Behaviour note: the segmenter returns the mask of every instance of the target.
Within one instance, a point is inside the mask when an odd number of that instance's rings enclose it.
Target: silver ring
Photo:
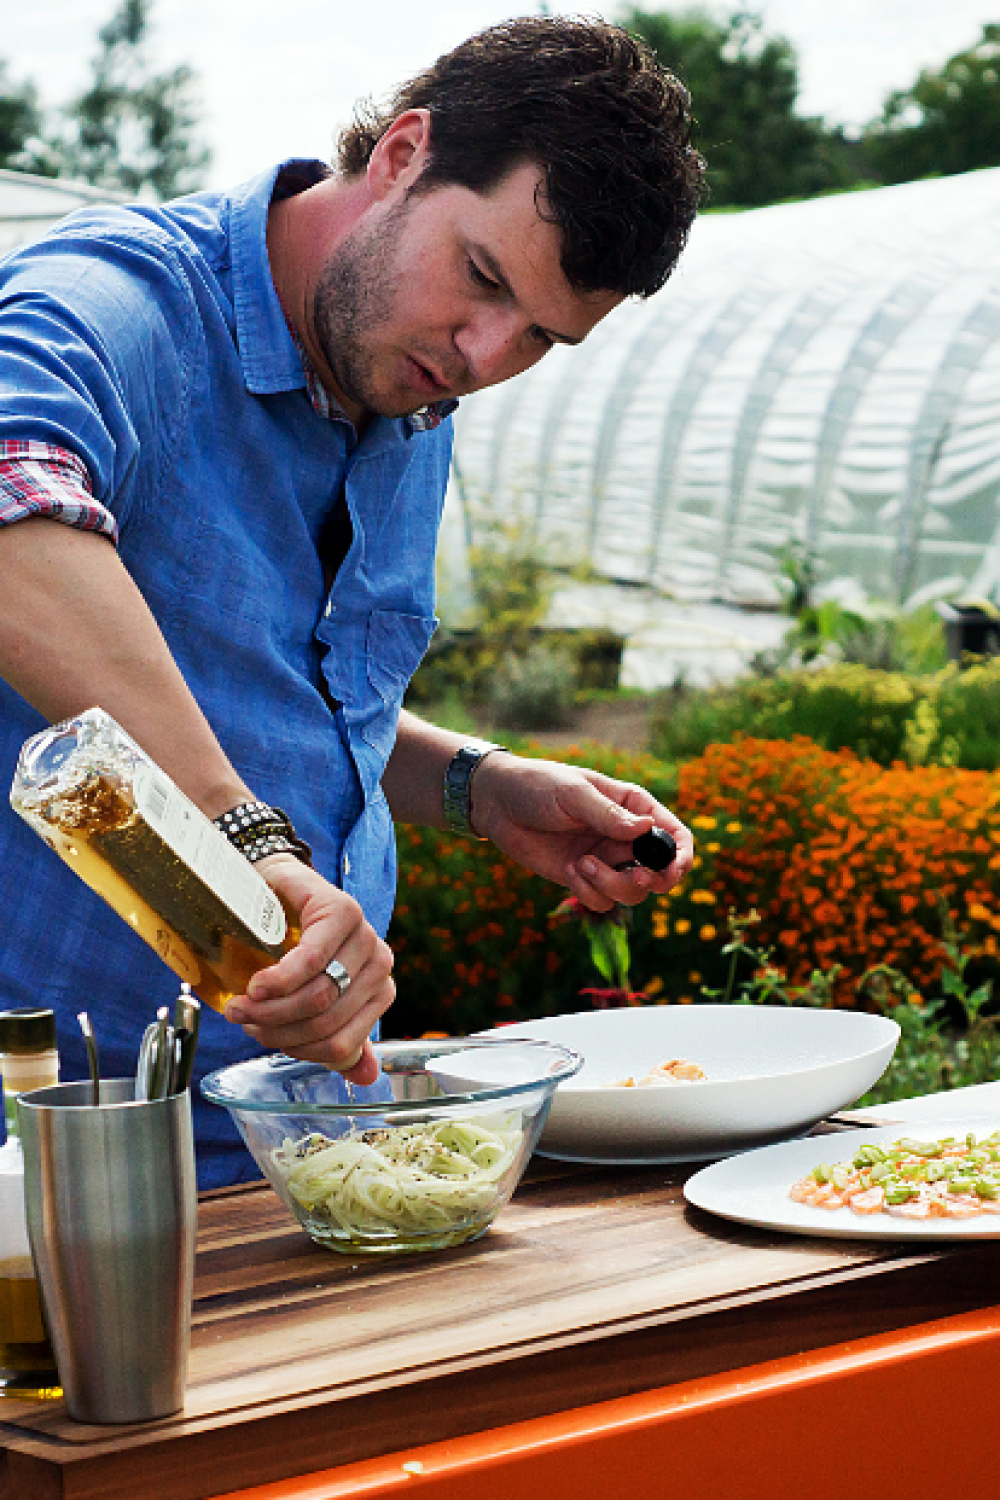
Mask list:
[[[325,967],[325,972],[337,986],[340,996],[345,995],[351,984],[351,978],[345,967],[336,959],[332,959]]]

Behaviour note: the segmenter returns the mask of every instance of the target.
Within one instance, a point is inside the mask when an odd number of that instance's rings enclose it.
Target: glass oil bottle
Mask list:
[[[61,1394],[53,1353],[45,1326],[40,1296],[29,1244],[24,1201],[24,1168],[20,1142],[17,1136],[16,1103],[18,1094],[58,1082],[59,1070],[54,1012],[48,1009],[0,1011],[0,1056],[7,1141],[0,1150],[0,1397],[20,1399],[60,1398]]]
[[[163,961],[209,1005],[222,1012],[231,996],[244,993],[252,973],[274,962],[297,941],[298,933],[289,927],[283,907],[262,876],[105,711],[95,707],[35,735],[23,746],[10,796],[11,804],[44,841],[157,952]]]

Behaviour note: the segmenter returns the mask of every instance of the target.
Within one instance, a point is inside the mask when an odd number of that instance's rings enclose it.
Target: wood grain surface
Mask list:
[[[73,1423],[62,1404],[0,1404],[0,1495],[5,1500],[132,1500],[149,1492],[193,1500],[426,1442],[728,1369],[1000,1301],[996,1248],[983,1244],[918,1252],[880,1244],[782,1236],[727,1223],[686,1207],[680,1189],[693,1167],[609,1168],[567,1166],[536,1160],[510,1205],[482,1241],[458,1249],[397,1259],[347,1258],[312,1245],[268,1187],[260,1184],[207,1196],[201,1203],[192,1347],[185,1410],[174,1418],[124,1428]]]

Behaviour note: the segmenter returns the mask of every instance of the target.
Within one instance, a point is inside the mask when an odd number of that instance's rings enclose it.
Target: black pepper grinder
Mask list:
[[[677,856],[677,845],[670,833],[660,827],[654,827],[634,840],[632,846],[633,864],[641,866],[658,873],[669,867]]]

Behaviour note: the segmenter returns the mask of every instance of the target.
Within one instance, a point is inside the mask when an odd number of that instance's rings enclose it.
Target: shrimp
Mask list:
[[[859,1215],[887,1214],[899,1218],[919,1220],[964,1220],[986,1213],[1000,1215],[1000,1129],[978,1142],[971,1132],[961,1141],[951,1137],[931,1143],[904,1139],[885,1147],[863,1143],[850,1162],[817,1165],[811,1174],[795,1183],[789,1193],[793,1200],[811,1207],[835,1209],[845,1205]]]
[[[981,1202],[975,1194],[948,1194],[940,1200],[941,1206],[937,1213],[944,1217],[960,1219],[976,1216],[982,1212]]]
[[[844,1196],[830,1183],[819,1183],[810,1175],[793,1185],[791,1196],[794,1201],[813,1207],[838,1208],[844,1205]]]
[[[870,1214],[880,1212],[884,1206],[884,1190],[880,1187],[876,1186],[869,1189],[853,1193],[848,1199],[849,1205],[854,1212],[861,1214]]]
[[[925,1197],[916,1197],[899,1204],[885,1206],[885,1210],[888,1214],[909,1219],[928,1219],[931,1215],[931,1208],[930,1201]]]

